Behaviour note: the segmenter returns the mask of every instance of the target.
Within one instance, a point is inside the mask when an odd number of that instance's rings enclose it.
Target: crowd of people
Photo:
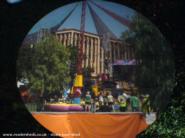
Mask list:
[[[148,94],[144,95],[139,95],[135,92],[131,92],[127,93],[123,92],[116,96],[115,95],[113,96],[111,91],[101,91],[99,95],[98,96],[94,96],[93,92],[87,91],[84,96],[83,96],[79,99],[81,99],[80,105],[83,107],[83,111],[88,112],[142,112],[147,113],[151,112],[149,96]],[[73,103],[71,98],[69,97],[71,96],[67,96],[67,98],[59,98],[55,96],[54,98],[50,99],[50,102],[56,102]]]
[[[85,97],[81,99],[81,105],[83,106],[84,110],[84,111],[91,112],[144,112],[146,111],[144,111],[146,107],[147,112],[149,112],[148,109],[148,96],[138,97],[136,93],[134,93],[134,92],[129,95],[129,94],[122,92],[119,96],[115,97],[112,95],[111,91],[102,91],[98,96],[94,97],[93,98],[89,91],[87,91]]]

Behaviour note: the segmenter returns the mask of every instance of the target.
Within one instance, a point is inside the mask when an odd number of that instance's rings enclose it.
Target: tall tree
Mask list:
[[[69,69],[69,65],[70,53],[68,48],[64,46],[53,36],[48,36],[43,39],[39,42],[34,45],[31,45],[31,47],[22,47],[20,50],[20,55],[17,62],[18,77],[25,78],[27,78],[29,82],[30,88],[33,92],[40,92],[43,94],[48,94],[54,92],[58,92],[64,89],[65,85],[70,81]]]
[[[172,50],[163,36],[157,28],[150,22],[147,19],[140,15],[137,15],[133,17],[132,28],[128,31],[124,32],[122,35],[122,39],[128,43],[130,43],[135,46],[135,57],[137,61],[138,65],[136,66],[135,83],[139,89],[140,93],[142,93],[146,94],[146,93],[150,94],[153,107],[157,109],[158,109],[159,106],[162,110],[168,102],[171,94],[173,92],[174,84],[174,75],[175,77],[174,70],[174,62]]]
[[[77,57],[78,51],[77,47],[76,47],[72,45],[67,46],[69,47],[70,55],[70,75],[72,80],[74,80],[75,76],[75,74],[77,71]]]

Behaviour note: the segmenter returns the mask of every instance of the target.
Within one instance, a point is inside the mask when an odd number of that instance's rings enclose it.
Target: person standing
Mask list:
[[[87,91],[85,98],[85,111],[90,111],[91,109],[91,96],[89,91]]]
[[[140,101],[138,97],[137,98],[136,94],[132,93],[132,97],[131,95],[130,100],[131,107],[133,112],[139,112],[140,108]]]
[[[95,104],[95,99],[91,98],[91,107],[90,111],[93,112],[95,112],[96,109]]]
[[[98,98],[95,98],[95,112],[99,112],[100,110],[100,106]]]
[[[99,96],[99,101],[100,105],[103,105],[104,101],[103,93],[101,92]]]
[[[107,95],[106,91],[103,91],[103,96],[102,94],[103,98],[103,103],[101,107],[100,107],[102,112],[108,112],[109,111],[108,102]]]
[[[125,112],[127,109],[127,102],[126,98],[122,95],[121,94],[118,98],[120,110],[121,112]]]
[[[83,108],[83,111],[85,111],[85,101],[83,97],[80,102],[80,104]]]
[[[111,93],[112,92],[108,92],[107,100],[108,100],[109,111],[112,111],[113,110],[113,106],[114,98]]]

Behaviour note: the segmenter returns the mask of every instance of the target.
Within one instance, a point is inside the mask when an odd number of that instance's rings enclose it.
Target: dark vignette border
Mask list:
[[[24,105],[21,100],[17,91],[15,77],[16,79],[16,60],[19,48],[25,36],[32,26],[42,17],[53,10],[59,7],[68,3],[74,2],[74,0],[24,0],[23,2],[12,5],[8,4],[4,1],[1,0],[0,5],[0,19],[1,17],[0,26],[0,91],[0,119],[2,128],[0,132],[3,133],[11,133],[15,132],[20,133],[50,133],[35,121],[30,114],[24,107]],[[173,97],[180,97],[183,91],[185,91],[185,74],[185,60],[185,40],[184,42],[185,34],[185,21],[183,20],[185,13],[184,7],[185,5],[185,1],[181,0],[176,1],[168,0],[126,0],[123,2],[116,0],[110,0],[110,1],[119,3],[127,6],[134,9],[144,15],[156,25],[166,38],[170,44],[174,52],[175,57],[176,75],[177,85],[174,91]]]

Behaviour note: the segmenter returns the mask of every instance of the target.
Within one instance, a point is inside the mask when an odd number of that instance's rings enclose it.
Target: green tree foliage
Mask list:
[[[69,69],[70,50],[66,47],[61,44],[54,36],[48,36],[33,46],[33,45],[29,46],[21,47],[19,55],[20,55],[17,62],[17,69],[18,79],[25,78],[27,78],[29,82],[30,87],[33,92],[40,92],[44,94],[48,94],[53,92],[57,92],[61,91],[70,80]]]
[[[75,47],[71,45],[67,46],[69,47],[70,53],[70,75],[72,80],[74,80],[75,76],[75,74],[77,71],[77,59],[78,51],[77,47]]]
[[[184,112],[185,106],[184,108],[185,103],[183,99],[182,101],[181,99],[181,105],[179,106],[175,106],[176,102],[176,100],[173,100],[172,104],[166,111],[162,113],[158,116],[158,120],[147,129],[144,133],[139,136],[139,138],[184,138],[185,136],[185,123]],[[183,96],[184,100],[185,99],[185,93]]]
[[[33,45],[29,45],[31,46],[24,46],[20,48],[19,52],[19,56],[17,62],[17,78],[18,80],[26,77],[29,71],[30,73],[32,66],[31,61],[32,63],[31,59],[32,61],[31,57],[33,56],[31,54],[33,53],[30,51],[34,50],[32,49]]]
[[[146,131],[139,135],[139,138],[184,138],[185,136],[185,120],[184,116],[185,112],[185,93],[184,89],[185,85],[184,86],[185,79],[180,78],[183,76],[184,72],[184,70],[183,70],[176,74],[180,74],[182,75],[177,75],[176,78],[178,82],[178,84],[175,88],[174,90],[174,94],[172,96],[172,101],[168,107],[165,111],[165,112],[160,113],[156,122],[149,127]],[[179,96],[175,96],[178,94],[179,94]]]
[[[122,35],[122,39],[128,43],[134,46],[135,52],[135,57],[138,63],[135,76],[135,83],[139,89],[140,93],[142,93],[146,94],[146,93],[150,94],[153,107],[157,110],[159,106],[161,110],[162,109],[163,109],[169,100],[169,99],[174,87],[174,63],[173,54],[168,44],[158,29],[153,26],[155,25],[152,24],[147,20],[143,17],[139,15],[137,15],[133,17],[133,19],[132,28],[128,31],[124,32]]]
[[[122,37],[126,42],[131,44],[135,46],[135,53],[138,64],[138,67],[135,75],[136,79],[135,81],[141,93],[149,93],[152,99],[154,107],[159,107],[160,109],[164,109],[165,105],[170,101],[171,103],[165,111],[160,113],[157,117],[157,121],[153,124],[143,133],[138,138],[185,138],[185,130],[184,126],[185,122],[184,115],[185,107],[184,82],[185,81],[181,79],[184,73],[184,70],[177,74],[176,79],[178,84],[173,91],[173,89],[176,84],[174,80],[175,76],[174,72],[174,60],[173,54],[170,47],[161,34],[152,24],[143,17],[138,15],[133,18],[133,25],[132,29],[124,33]],[[174,98],[176,94],[172,92],[183,93],[178,97]],[[174,99],[170,100],[170,96]]]

